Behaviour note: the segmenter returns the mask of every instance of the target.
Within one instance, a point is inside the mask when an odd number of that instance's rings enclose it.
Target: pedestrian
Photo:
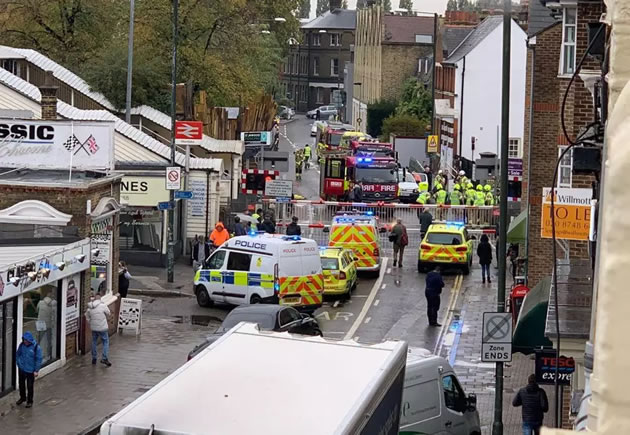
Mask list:
[[[429,165],[426,165],[424,168],[424,172],[427,176],[428,185],[431,186],[433,186],[433,174]]]
[[[298,224],[298,218],[295,216],[292,217],[292,222],[287,226],[286,235],[294,235],[301,236],[301,228]]]
[[[259,230],[263,231],[270,234],[275,234],[275,225],[271,219],[271,217],[269,214],[265,214],[264,220],[263,220],[261,224],[259,224]]]
[[[210,240],[215,248],[217,248],[224,244],[230,237],[229,232],[220,220],[215,226],[215,228],[210,235]]]
[[[96,293],[88,304],[88,309],[86,312],[86,318],[92,332],[92,344],[91,348],[92,356],[92,364],[95,365],[97,361],[97,342],[100,337],[103,346],[101,362],[108,367],[112,366],[108,358],[109,350],[109,334],[108,317],[112,315],[109,309],[101,300],[101,296]]]
[[[425,235],[429,228],[432,223],[433,219],[432,215],[429,213],[428,209],[424,208],[423,208],[418,215],[420,227],[420,232],[421,240],[423,240]]]
[[[247,233],[243,225],[239,216],[235,216],[234,221],[235,222],[234,231],[235,236],[240,236],[247,235]]]
[[[516,407],[522,406],[522,423],[523,435],[539,435],[541,427],[543,423],[544,415],[549,409],[548,399],[545,391],[537,384],[535,373],[528,376],[528,385],[520,389],[513,398],[512,405]]]
[[[399,218],[396,223],[391,230],[390,239],[393,243],[394,259],[393,266],[396,267],[397,263],[399,268],[403,268],[403,259],[404,249],[408,244],[408,236],[406,228],[402,222],[403,221]]]
[[[352,202],[362,202],[363,199],[362,194],[362,190],[361,185],[357,184],[355,184],[353,188],[350,192],[348,196],[348,200]]]
[[[321,118],[321,113],[319,108],[318,110],[317,108],[315,117],[318,122]]]
[[[310,146],[311,145],[307,144],[304,146],[303,153],[304,165],[307,170],[310,168],[310,163],[312,151]]]
[[[31,332],[27,331],[22,335],[22,341],[18,347],[16,353],[16,361],[18,368],[18,378],[20,399],[15,403],[19,406],[26,401],[26,408],[31,408],[33,404],[34,392],[34,380],[38,375],[42,362],[42,349],[37,343]]]
[[[119,261],[118,275],[119,287],[119,293],[122,299],[127,297],[130,281],[132,277],[128,271],[125,261]]]
[[[262,208],[258,208],[255,213],[251,215],[257,222],[260,222],[262,218],[263,211]]]
[[[482,282],[485,284],[487,278],[488,283],[491,283],[490,271],[490,267],[492,260],[492,248],[489,242],[488,236],[484,234],[480,237],[480,242],[477,248],[477,254],[479,258],[479,262],[481,266],[482,272]]]
[[[511,262],[512,268],[511,267],[513,281],[515,281],[515,279],[517,272],[517,266],[518,262],[519,250],[518,244],[511,243],[509,247],[507,252],[507,256]]]
[[[425,295],[427,300],[427,315],[430,326],[443,326],[437,322],[438,313],[440,305],[440,295],[444,286],[444,283],[440,271],[440,267],[436,266],[434,270],[428,273],[426,277]]]

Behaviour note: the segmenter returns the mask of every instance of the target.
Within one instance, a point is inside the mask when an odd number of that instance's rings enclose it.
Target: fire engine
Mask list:
[[[355,141],[357,140],[351,142],[351,153],[353,156],[360,155],[370,155],[373,157],[385,157],[394,158],[395,155],[392,143],[386,143],[370,141]]]
[[[353,189],[356,184],[360,185],[362,189],[364,202],[392,201],[396,200],[398,187],[398,165],[395,159],[391,157],[374,157],[370,155],[354,155],[346,158],[346,166],[347,192]]]

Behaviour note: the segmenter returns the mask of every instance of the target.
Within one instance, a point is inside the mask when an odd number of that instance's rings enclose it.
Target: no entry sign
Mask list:
[[[179,190],[181,186],[181,167],[166,167],[166,190]]]

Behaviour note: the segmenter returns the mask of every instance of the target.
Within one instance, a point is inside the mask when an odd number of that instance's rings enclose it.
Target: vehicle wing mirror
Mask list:
[[[359,261],[359,258],[355,256],[354,258],[353,256],[353,261],[356,261],[354,262]]]
[[[330,232],[330,228],[328,227],[324,227],[322,231],[325,233],[329,233]]]
[[[472,393],[470,393],[467,398],[467,405],[470,410],[474,410],[476,407],[477,402],[477,398],[476,394]]]

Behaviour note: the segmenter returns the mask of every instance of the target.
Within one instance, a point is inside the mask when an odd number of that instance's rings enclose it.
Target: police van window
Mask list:
[[[449,375],[442,378],[444,396],[445,400],[445,406],[450,409],[459,412],[464,412],[466,408],[466,397],[456,378],[452,375]]]
[[[226,253],[227,252],[223,250],[219,250],[214,253],[209,259],[207,263],[208,263],[208,268],[211,269],[219,269],[223,266],[225,258]]]
[[[240,271],[250,271],[250,266],[252,255],[238,252],[230,252],[229,255],[227,267],[227,270]]]
[[[448,233],[429,232],[427,235],[427,243],[433,244],[446,245],[457,245],[461,244],[461,238],[458,234]]]

